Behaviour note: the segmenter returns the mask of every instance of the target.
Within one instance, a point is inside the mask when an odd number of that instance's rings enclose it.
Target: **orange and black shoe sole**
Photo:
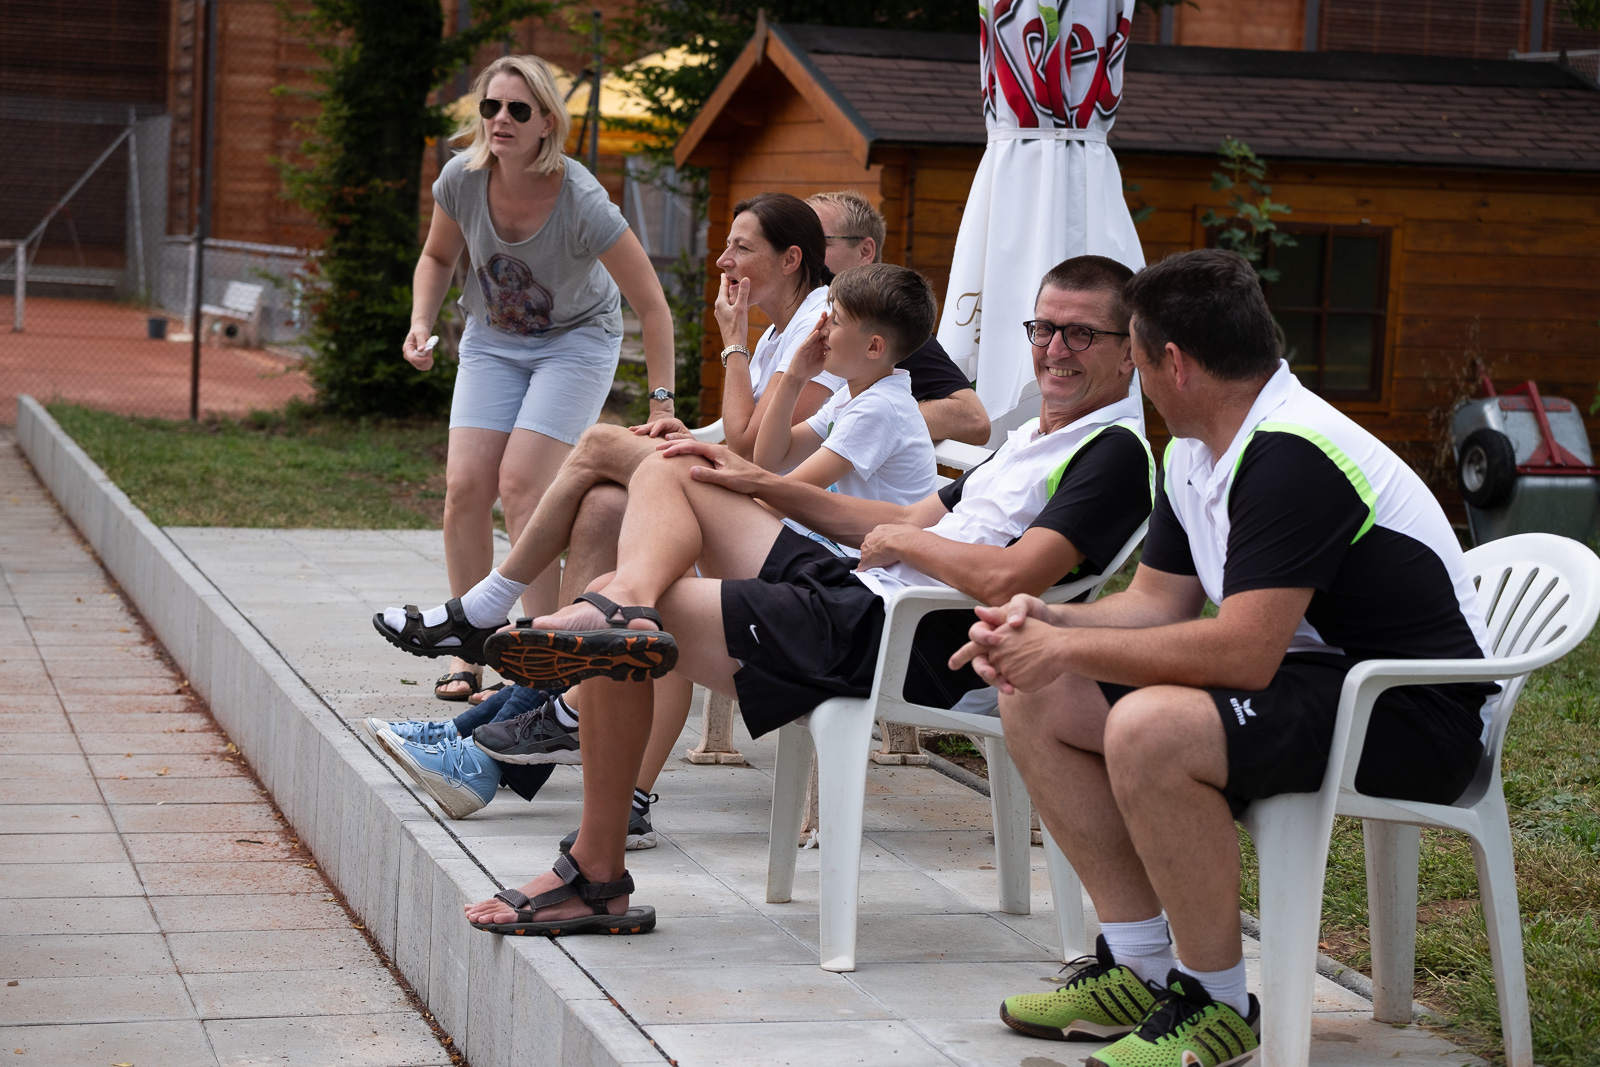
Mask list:
[[[542,687],[571,686],[587,678],[606,677],[617,681],[638,682],[660,677],[672,671],[679,654],[673,637],[666,632],[610,628],[593,631],[555,631],[521,628],[498,632],[484,643],[486,662],[504,676],[521,683]]]

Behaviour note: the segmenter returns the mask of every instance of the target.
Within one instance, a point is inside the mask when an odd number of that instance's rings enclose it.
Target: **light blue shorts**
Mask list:
[[[460,347],[460,361],[452,399],[449,427],[481,428],[507,433],[516,428],[536,432],[567,444],[575,444],[585,429],[596,422],[611,387],[619,359],[621,338],[598,325],[581,326],[552,336],[516,339],[505,336],[469,316]]]

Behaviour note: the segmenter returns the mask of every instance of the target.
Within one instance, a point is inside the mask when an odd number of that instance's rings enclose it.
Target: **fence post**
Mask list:
[[[27,262],[27,241],[0,240],[0,250],[11,248],[16,250],[15,254],[17,263],[14,288],[14,311],[12,332],[24,332],[24,314]]]

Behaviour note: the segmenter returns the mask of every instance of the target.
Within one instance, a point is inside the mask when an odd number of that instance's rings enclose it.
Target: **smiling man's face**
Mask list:
[[[1076,420],[1089,412],[1126,397],[1129,376],[1133,367],[1128,338],[1096,334],[1088,349],[1073,352],[1066,345],[1063,333],[1058,330],[1045,349],[1030,345],[1036,378],[1042,395],[1044,428],[1048,431]],[[1034,317],[1058,325],[1077,324],[1099,331],[1126,332],[1126,326],[1115,320],[1111,310],[1114,298],[1108,293],[1067,290],[1046,286],[1037,299]]]

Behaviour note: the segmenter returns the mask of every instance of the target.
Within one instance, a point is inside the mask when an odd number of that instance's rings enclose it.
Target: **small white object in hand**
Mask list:
[[[439,335],[431,335],[425,342],[420,350],[422,354],[427,354],[436,346],[440,339]]]

